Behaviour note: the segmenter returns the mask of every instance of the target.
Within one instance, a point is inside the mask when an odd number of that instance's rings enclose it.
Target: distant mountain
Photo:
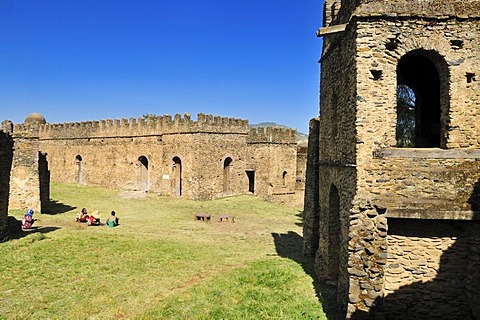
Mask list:
[[[279,127],[289,129],[294,129],[287,126],[279,124],[272,122],[261,122],[263,123],[254,124],[250,124],[249,127],[257,128],[258,127],[262,127],[266,128],[267,127]],[[297,142],[304,141],[308,140],[308,135],[297,131]]]

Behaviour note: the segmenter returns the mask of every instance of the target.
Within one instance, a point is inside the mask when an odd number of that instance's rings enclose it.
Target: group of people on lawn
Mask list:
[[[100,218],[98,215],[98,211],[94,211],[94,212],[90,214],[88,213],[86,208],[82,208],[81,212],[76,215],[75,221],[78,222],[82,223],[86,223],[90,226],[96,226],[101,225]],[[111,211],[111,216],[107,219],[106,224],[106,225],[110,227],[114,227],[118,225],[119,224],[119,220],[116,216],[116,215],[115,211]]]
[[[87,210],[86,208],[82,208],[81,212],[76,215],[75,222],[86,223],[90,226],[96,226],[101,225],[100,218],[98,215],[98,211],[94,211],[92,214],[88,214]],[[22,229],[31,229],[35,220],[33,218],[34,210],[29,209],[25,214],[22,220]],[[115,211],[111,211],[111,216],[106,220],[106,225],[110,227],[116,227],[119,223],[119,219],[116,215]]]

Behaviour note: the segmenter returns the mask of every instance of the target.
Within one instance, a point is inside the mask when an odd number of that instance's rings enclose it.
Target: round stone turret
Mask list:
[[[33,113],[29,115],[28,115],[24,121],[24,123],[35,124],[46,124],[46,120],[41,114],[37,113]]]

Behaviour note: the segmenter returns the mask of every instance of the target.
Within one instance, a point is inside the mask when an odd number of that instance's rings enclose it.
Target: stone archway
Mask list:
[[[435,50],[414,50],[404,55],[399,61],[397,67],[397,111],[396,138],[398,147],[415,147],[419,148],[440,147],[445,147],[449,119],[448,90],[448,69],[443,58]]]
[[[329,213],[328,222],[329,226],[328,231],[328,259],[327,278],[333,281],[338,281],[340,262],[340,239],[341,235],[340,220],[340,201],[339,192],[336,186],[332,184],[330,189],[329,200]]]
[[[232,161],[233,161],[231,157],[226,157],[223,164],[223,193],[226,194],[230,193],[231,191],[230,185],[231,171]]]
[[[75,158],[76,171],[75,174],[75,182],[79,184],[83,184],[84,182],[83,162],[83,159],[81,155],[77,155]]]
[[[144,156],[143,155],[138,158],[138,168],[139,166],[138,173],[138,178],[139,190],[144,191],[148,191],[149,189],[149,164],[148,159]]]
[[[175,192],[175,196],[181,196],[182,194],[182,163],[181,159],[177,156],[176,156],[172,159],[173,161],[173,171],[175,180],[174,184]]]

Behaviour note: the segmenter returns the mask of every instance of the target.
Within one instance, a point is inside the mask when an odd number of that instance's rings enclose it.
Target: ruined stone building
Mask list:
[[[254,194],[277,202],[294,203],[303,200],[303,187],[297,183],[297,153],[296,130],[280,128],[249,128],[246,120],[198,114],[196,122],[187,115],[166,116],[95,121],[76,123],[50,124],[39,114],[31,114],[23,124],[14,124],[15,154],[23,153],[22,148],[33,150],[29,155],[37,158],[14,157],[12,180],[28,176],[31,180],[46,186],[44,180],[131,190],[149,191],[169,196],[180,196],[191,199],[210,199],[220,196],[246,194]],[[15,164],[16,159],[20,162],[36,162],[25,175],[25,167]],[[49,189],[34,187],[25,190],[43,191]],[[16,200],[28,197],[15,196]],[[26,207],[21,204],[12,207]],[[24,184],[31,182],[20,180]],[[17,195],[22,192],[12,192]]]
[[[316,271],[320,278],[336,285],[337,301],[345,318],[389,319],[480,319],[480,170],[480,1],[399,0],[326,0],[324,26],[317,34],[323,37],[323,51],[321,57],[320,118],[310,122],[310,130],[305,199],[304,253],[315,256]]]

